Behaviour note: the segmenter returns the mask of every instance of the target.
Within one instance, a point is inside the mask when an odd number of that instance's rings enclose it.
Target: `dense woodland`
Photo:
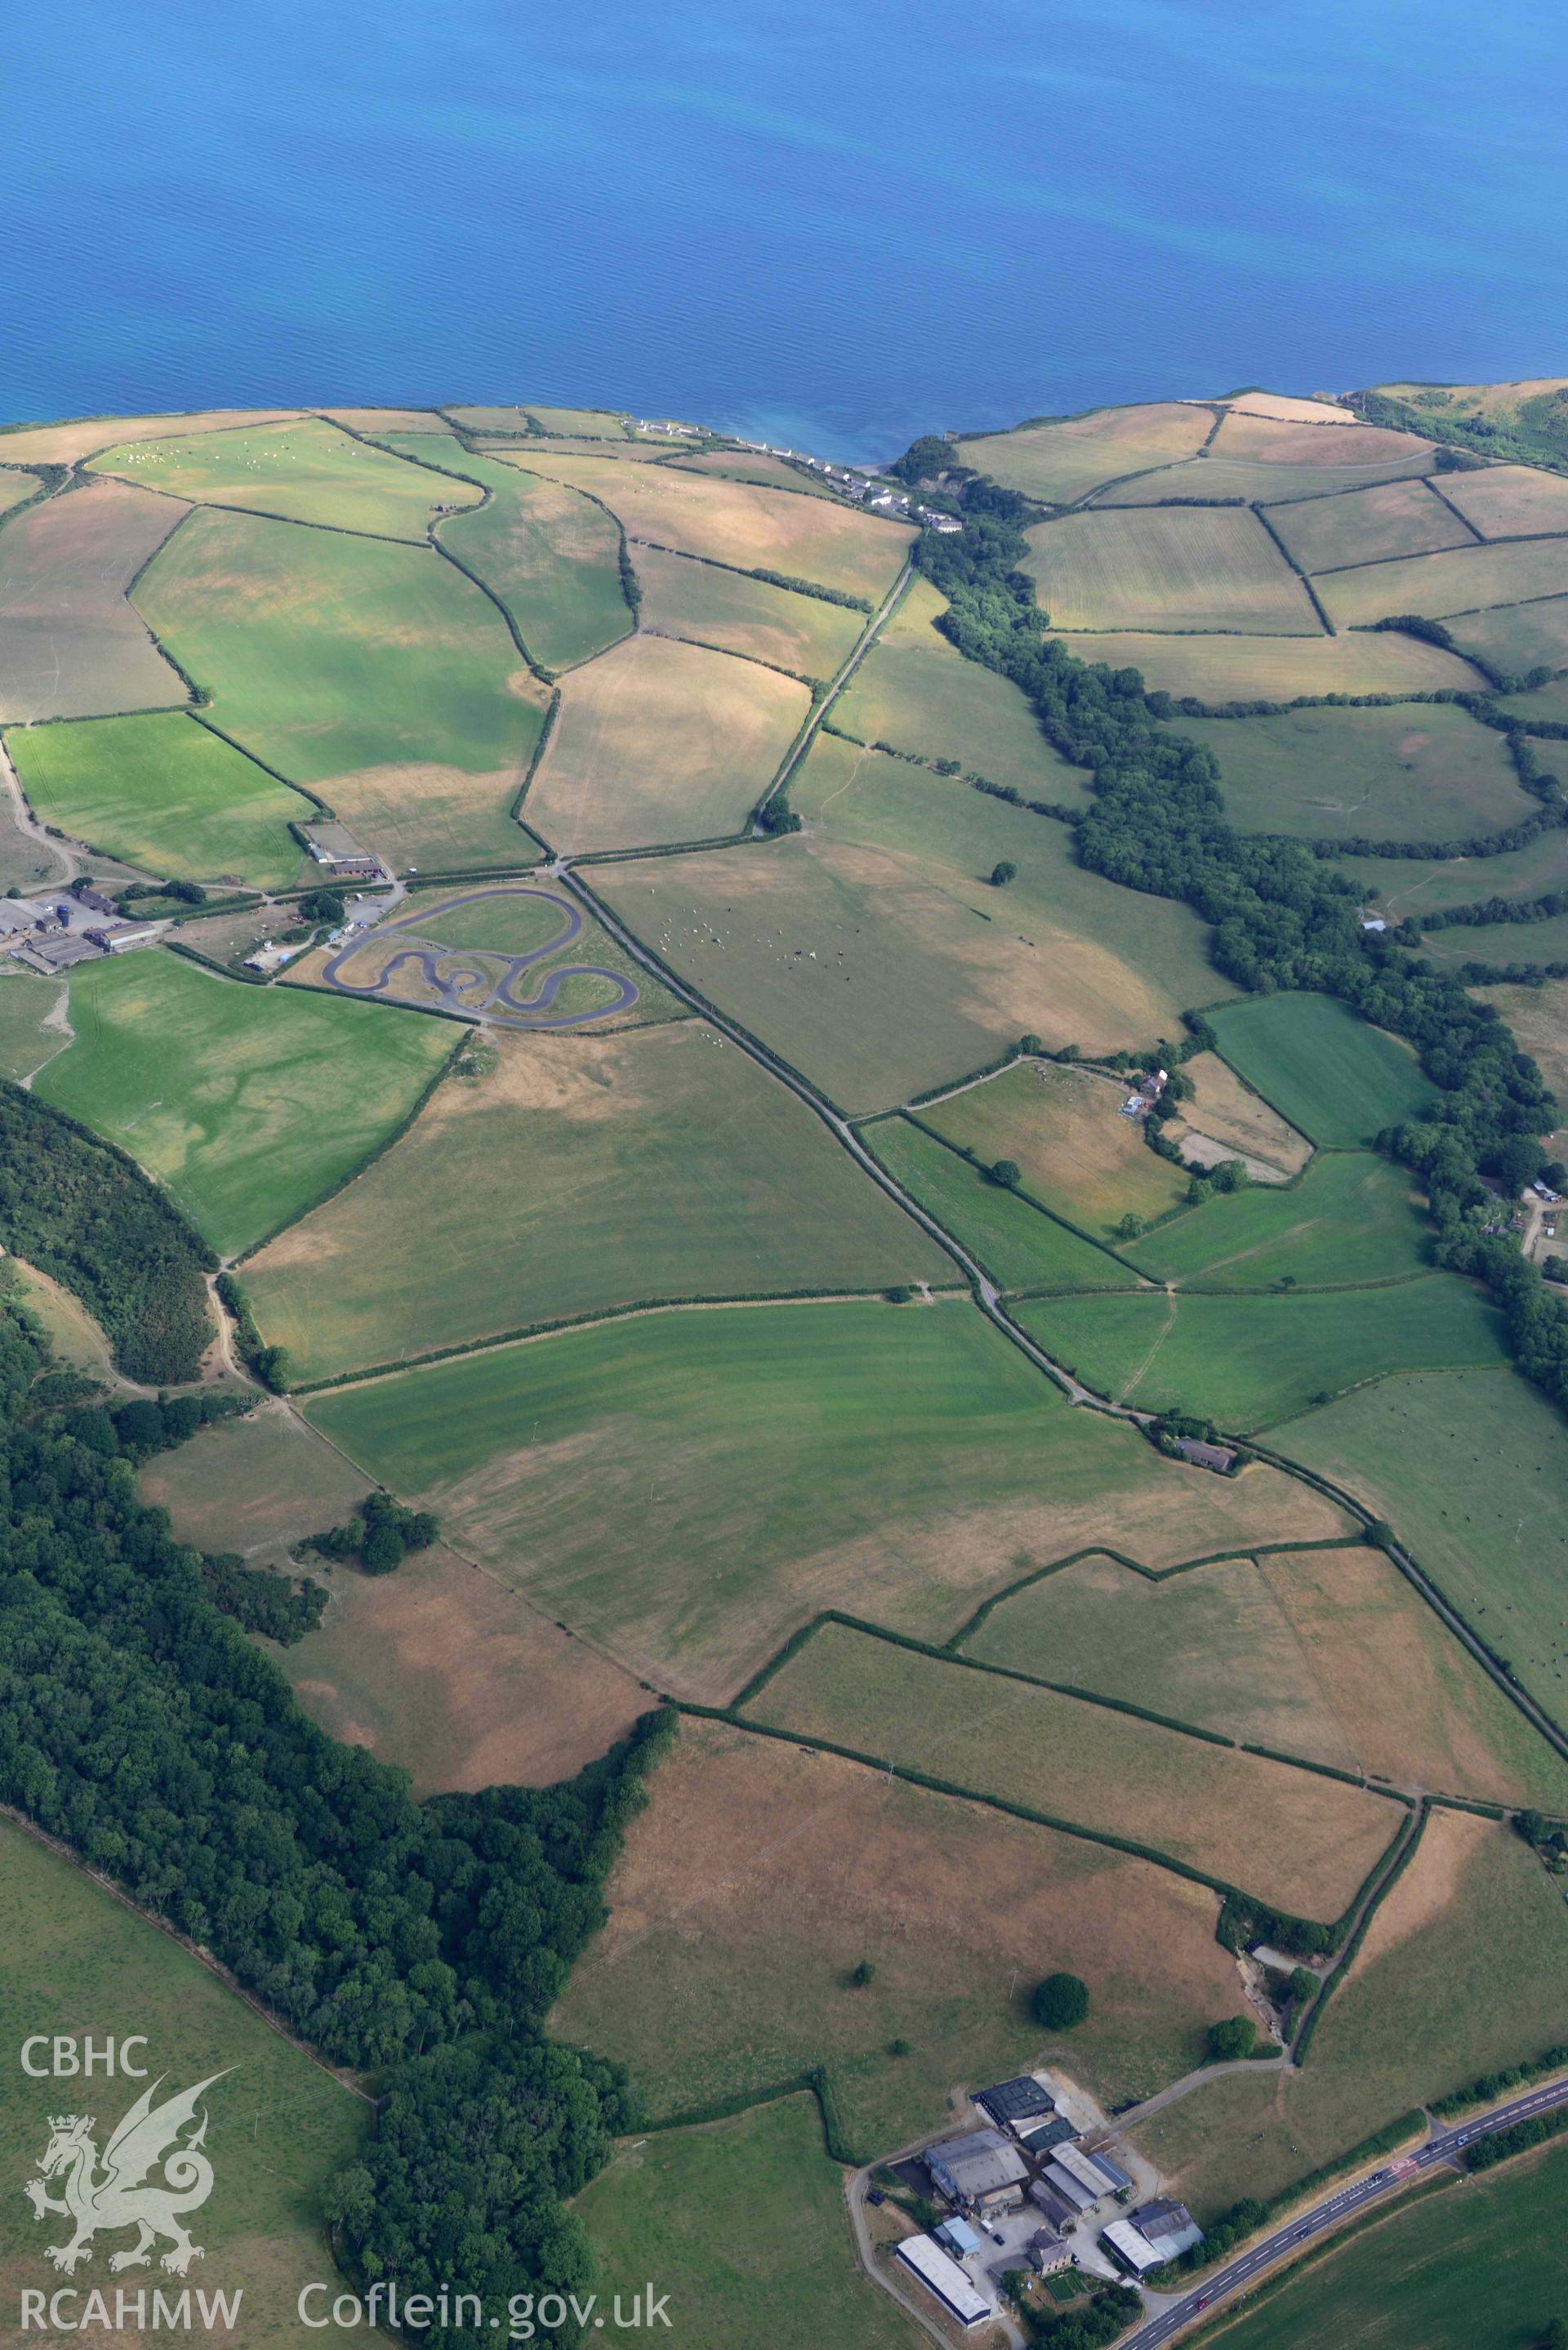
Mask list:
[[[368,2274],[462,2276],[482,2293],[569,2288],[584,2277],[585,2242],[560,2204],[598,2164],[630,2111],[618,2073],[540,2041],[540,2022],[603,1912],[601,1888],[649,1765],[673,1731],[659,1715],[574,1782],[546,1791],[510,1788],[413,1803],[405,1774],[327,1736],[302,1714],[285,1679],[240,1628],[255,1607],[246,1571],[173,1542],[165,1513],[137,1501],[133,1460],[157,1430],[147,1413],[129,1422],[127,1445],[108,1412],[58,1399],[72,1379],[53,1369],[30,1318],[0,1296],[0,1800],[18,1807],[218,1959],[289,2027],[334,2061],[369,2070],[388,2085],[387,2129],[334,2190],[340,2249]]]
[[[172,1204],[121,1153],[17,1086],[0,1083],[0,1239],[6,1247],[78,1295],[108,1335],[119,1367],[127,1377],[152,1386],[193,1379],[211,1333],[202,1274],[217,1262]]]
[[[1318,990],[1344,1000],[1365,1018],[1410,1041],[1442,1097],[1428,1114],[1389,1129],[1379,1146],[1420,1174],[1438,1230],[1437,1262],[1486,1280],[1502,1306],[1518,1364],[1559,1406],[1568,1410],[1568,1315],[1510,1238],[1484,1232],[1488,1174],[1516,1191],[1547,1162],[1539,1138],[1556,1128],[1559,1111],[1532,1059],[1521,1052],[1493,1007],[1471,1001],[1459,978],[1400,948],[1390,935],[1360,931],[1355,885],[1299,842],[1239,833],[1227,820],[1213,754],[1170,728],[1170,697],[1147,691],[1138,671],[1086,664],[1044,634],[1049,623],[1023,569],[1024,500],[987,482],[971,486],[961,534],[924,533],[918,548],[919,565],[950,603],[940,625],[962,653],[1013,680],[1028,696],[1054,748],[1093,775],[1093,806],[1072,820],[1080,863],[1127,888],[1187,902],[1214,929],[1213,957],[1221,972],[1249,991]],[[1558,793],[1550,777],[1536,785],[1544,803]]]

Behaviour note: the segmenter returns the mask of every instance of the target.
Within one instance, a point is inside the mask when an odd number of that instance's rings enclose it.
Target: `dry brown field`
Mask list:
[[[913,537],[909,528],[819,499],[662,467],[627,467],[607,457],[538,455],[530,448],[507,452],[509,461],[585,490],[603,500],[635,539],[750,570],[767,569],[875,599],[892,587]]]
[[[306,1561],[306,1568],[331,1591],[328,1611],[318,1627],[278,1658],[303,1707],[329,1734],[410,1772],[415,1795],[504,1784],[547,1785],[570,1777],[606,1751],[654,1700],[639,1684],[440,1543],[409,1557],[392,1576],[369,1577],[355,1565]]]
[[[1444,476],[1443,495],[1487,539],[1568,531],[1568,479],[1525,465],[1503,465]]]
[[[921,1122],[988,1165],[1009,1159],[1023,1170],[1023,1190],[1051,1211],[1101,1237],[1129,1210],[1147,1219],[1162,1215],[1183,1198],[1187,1177],[1147,1148],[1141,1125],[1120,1115],[1128,1085],[1059,1064],[1029,1061],[914,1113]]]
[[[609,1922],[578,1963],[551,2023],[559,2035],[632,2064],[657,2115],[740,2094],[825,2062],[854,2138],[889,2148],[943,2124],[956,2084],[981,2085],[1050,2055],[1110,2105],[1146,2095],[1186,2068],[1208,2022],[1234,2008],[1239,1984],[1233,1963],[1213,1938],[1214,1896],[1147,1862],[725,1724],[687,1720],[675,1752],[660,1766],[608,1885]],[[1091,1985],[1089,2022],[1054,2046],[1028,2013],[1027,1992],[1042,1973],[1062,1967]],[[868,1988],[850,1989],[847,1975],[864,1958],[876,1970]],[[911,2043],[908,2057],[886,2054],[894,2037]]]
[[[1321,637],[1322,628],[1305,590],[1254,515],[1220,507],[1095,511],[1038,525],[1026,533],[1030,549],[1023,566],[1036,581],[1039,601],[1057,629],[1068,630],[1191,630]]]
[[[958,443],[957,458],[1005,485],[1032,496],[1057,503],[1070,503],[1108,481],[1195,455],[1214,428],[1214,411],[1203,406],[1168,401],[1099,411],[1074,419],[1028,426]]]
[[[1393,1839],[1405,1815],[1393,1802],[1316,1773],[1221,1746],[1048,1689],[924,1655],[833,1623],[824,1626],[744,1707],[745,1717],[809,1740],[819,1739],[1108,1835],[1128,1838],[1244,1889],[1293,1915],[1332,1921],[1347,1909],[1365,1877]]]
[[[125,592],[137,573],[191,509],[180,503],[112,481],[101,481],[56,496],[17,514],[0,534],[0,722],[97,715],[182,705],[189,699],[183,681],[162,656]]]
[[[1270,512],[1269,522],[1295,560],[1312,573],[1386,558],[1473,544],[1472,535],[1423,480],[1397,480],[1329,497],[1296,500]]]
[[[1312,1156],[1312,1145],[1258,1095],[1251,1091],[1218,1055],[1203,1052],[1184,1065],[1183,1073],[1194,1086],[1194,1095],[1180,1111],[1180,1124],[1292,1174],[1299,1170]]]
[[[0,433],[0,463],[11,464],[73,464],[99,450],[128,441],[254,426],[293,417],[299,411],[271,409],[216,411],[187,414],[162,413],[136,418],[89,419],[28,427]]]
[[[642,631],[675,635],[825,682],[831,678],[847,657],[865,626],[865,615],[818,598],[775,588],[723,567],[639,546],[634,566],[643,591],[639,622]]]
[[[280,1400],[268,1399],[249,1415],[204,1430],[171,1452],[156,1457],[140,1471],[140,1489],[144,1502],[169,1509],[176,1539],[213,1553],[234,1549],[252,1563],[283,1564],[295,1543],[351,1517],[371,1482]]]
[[[1290,466],[1378,466],[1430,454],[1430,444],[1405,432],[1355,423],[1331,426],[1272,418],[1233,408],[1222,421],[1210,447],[1215,461],[1238,460]]]
[[[523,819],[558,853],[670,843],[738,833],[771,780],[811,706],[808,689],[797,680],[737,657],[670,639],[638,634],[621,642],[562,681],[559,715],[522,808]]]
[[[1320,598],[1338,628],[1356,627],[1392,614],[1413,612],[1435,619],[1568,593],[1568,537],[1459,548],[1335,572],[1319,581]]]

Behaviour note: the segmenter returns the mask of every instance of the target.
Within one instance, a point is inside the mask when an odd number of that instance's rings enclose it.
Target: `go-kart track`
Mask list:
[[[506,1027],[536,1030],[563,1030],[605,1019],[634,1006],[640,992],[629,976],[595,964],[568,964],[548,972],[537,995],[522,1000],[513,992],[523,974],[577,938],[586,923],[579,907],[546,889],[521,885],[482,889],[446,902],[439,910],[446,915],[471,904],[504,897],[535,897],[559,910],[564,924],[552,940],[515,956],[490,949],[467,950],[505,966],[484,996],[475,997],[463,992],[483,986],[492,974],[483,962],[461,960],[462,951],[423,943],[399,948],[386,958],[377,977],[368,985],[356,985],[340,975],[345,964],[369,950],[425,928],[419,917],[410,917],[349,941],[334,954],[321,973],[323,983],[348,995],[382,998],[394,974],[413,964],[442,1009]],[[566,981],[583,977],[602,979],[618,991],[615,1002],[587,1010],[548,1016]]]

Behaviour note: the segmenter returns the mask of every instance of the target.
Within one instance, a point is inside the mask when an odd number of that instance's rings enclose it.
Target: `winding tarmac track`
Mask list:
[[[1262,2272],[1404,2186],[1409,2178],[1444,2165],[1458,2167],[1457,2158],[1476,2138],[1568,2105],[1568,2079],[1563,2079],[1524,2094],[1502,2106],[1434,2137],[1413,2154],[1324,2199],[1222,2268],[1192,2292],[1175,2301],[1119,2343],[1117,2350],[1162,2350],[1203,2311],[1257,2279]]]
[[[445,1010],[484,1017],[505,1027],[558,1031],[597,1021],[630,1008],[639,1000],[639,988],[625,974],[590,964],[565,965],[546,974],[538,994],[520,1001],[514,990],[524,973],[575,940],[585,927],[581,908],[553,891],[520,884],[474,890],[442,906],[441,913],[498,897],[533,897],[558,909],[566,919],[560,931],[542,945],[522,954],[502,956],[507,967],[487,994],[478,1001],[464,1000],[462,990],[483,984],[488,974],[481,964],[452,964],[452,951],[418,945],[400,947],[387,959],[377,979],[368,986],[357,986],[340,976],[343,966],[370,945],[408,933],[418,933],[423,926],[417,914],[350,941],[337,951],[322,971],[322,983],[348,995],[372,999],[383,996],[395,972],[412,964]],[[618,1001],[587,1011],[545,1017],[567,982],[577,977],[601,978],[618,990]],[[446,977],[437,968],[442,960],[450,964]],[[500,956],[500,950],[480,951]]]

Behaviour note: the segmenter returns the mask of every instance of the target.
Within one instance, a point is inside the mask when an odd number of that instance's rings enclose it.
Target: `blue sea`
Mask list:
[[[12,10],[5,31],[5,148],[0,168],[0,416],[15,419],[233,403],[536,400],[607,403],[794,440],[846,458],[887,455],[919,430],[980,427],[1141,395],[1208,393],[1257,381],[1293,390],[1337,390],[1393,375],[1456,380],[1568,372],[1568,140],[1563,136],[1568,16],[1515,0],[453,0],[417,6],[405,0],[69,0]]]

